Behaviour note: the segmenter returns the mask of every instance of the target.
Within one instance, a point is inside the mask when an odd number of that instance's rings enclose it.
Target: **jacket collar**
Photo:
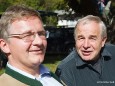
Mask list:
[[[89,63],[86,63],[88,62],[83,61],[79,55],[78,54],[76,50],[72,52],[76,55],[73,56],[75,56],[76,66],[82,66]],[[107,59],[111,59],[112,57],[111,53],[104,47],[103,47],[101,51],[101,55],[104,60]]]
[[[35,79],[32,79],[21,74],[11,69],[7,66],[6,67],[5,73],[11,76],[21,82],[31,86],[38,86],[36,85],[40,86],[43,86],[41,82]]]

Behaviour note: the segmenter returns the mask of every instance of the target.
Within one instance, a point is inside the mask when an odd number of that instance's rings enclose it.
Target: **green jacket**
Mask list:
[[[13,70],[8,67],[6,67],[6,69],[5,73],[0,76],[0,86],[43,86],[41,82],[35,79],[32,79],[25,76]],[[52,77],[59,81],[59,80],[55,74],[51,72],[50,72]]]

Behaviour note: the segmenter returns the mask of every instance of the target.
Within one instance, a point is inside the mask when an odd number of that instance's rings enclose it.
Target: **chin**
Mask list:
[[[39,61],[34,62],[36,61],[32,62],[33,66],[37,67],[43,62],[39,60]]]
[[[85,61],[91,61],[92,59],[92,58],[88,56],[84,56],[81,58]]]
[[[36,56],[38,57],[32,59],[32,63],[35,64],[40,64],[44,61],[44,57],[42,56],[38,56],[40,57]]]

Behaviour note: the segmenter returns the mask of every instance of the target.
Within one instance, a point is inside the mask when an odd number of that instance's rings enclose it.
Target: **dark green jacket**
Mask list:
[[[35,79],[32,79],[25,76],[13,70],[8,67],[6,67],[6,69],[5,73],[0,76],[0,86],[43,86],[41,82]],[[51,76],[59,81],[59,80],[55,74],[51,72],[50,71]]]
[[[101,60],[99,60],[99,64],[100,66],[97,65],[96,67],[86,62],[85,62],[82,60],[81,59],[76,51],[76,50],[71,53],[61,62],[56,71],[56,73],[61,80],[63,80],[64,84],[65,82],[67,86],[115,86],[115,45],[110,44],[106,44],[104,48],[101,51],[101,52],[100,56]]]

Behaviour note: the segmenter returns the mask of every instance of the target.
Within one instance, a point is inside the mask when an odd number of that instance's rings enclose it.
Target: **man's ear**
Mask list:
[[[108,37],[104,37],[102,40],[102,47],[105,45],[107,38]]]
[[[5,53],[10,53],[10,51],[9,47],[8,42],[7,43],[4,39],[0,39],[0,46],[1,50]]]

